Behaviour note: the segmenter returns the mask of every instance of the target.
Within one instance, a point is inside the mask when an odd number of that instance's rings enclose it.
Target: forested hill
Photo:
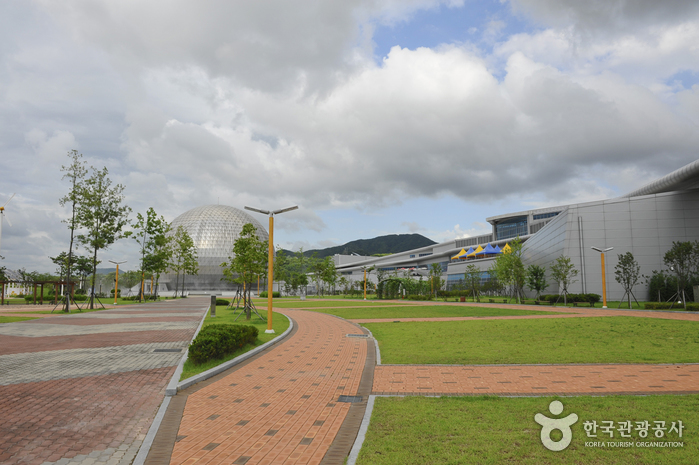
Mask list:
[[[319,258],[340,254],[349,255],[353,253],[365,256],[377,254],[389,254],[402,252],[435,244],[437,243],[419,234],[394,234],[390,235],[381,236],[371,239],[362,239],[349,242],[343,245],[321,249],[310,250],[304,251],[304,255],[310,256],[316,253]],[[284,250],[284,254],[291,254],[291,251]]]

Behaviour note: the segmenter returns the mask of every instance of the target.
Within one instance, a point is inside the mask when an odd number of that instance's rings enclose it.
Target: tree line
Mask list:
[[[129,238],[137,242],[140,253],[140,261],[137,273],[141,284],[139,298],[145,299],[145,282],[148,276],[155,281],[151,289],[157,289],[161,274],[169,271],[176,274],[176,296],[178,289],[180,275],[198,274],[197,251],[192,239],[181,226],[171,235],[171,225],[151,207],[144,214],[138,213],[134,222],[129,217],[133,210],[125,204],[124,185],[112,183],[107,168],[97,169],[92,167],[88,170],[86,163],[75,149],[68,153],[69,164],[61,167],[63,179],[69,181],[68,193],[59,200],[59,205],[69,208],[69,218],[63,220],[70,232],[68,251],[49,258],[58,266],[59,280],[70,284],[77,276],[82,289],[89,285],[90,308],[94,308],[95,288],[97,281],[97,265],[101,262],[98,258],[100,252],[107,249],[120,239]],[[64,295],[65,313],[70,311],[72,285],[66,285]],[[119,276],[133,286],[133,272]],[[82,247],[89,255],[77,255],[76,250]]]

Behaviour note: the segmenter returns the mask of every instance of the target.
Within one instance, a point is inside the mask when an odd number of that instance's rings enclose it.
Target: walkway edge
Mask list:
[[[365,330],[368,331],[374,341],[376,356],[376,365],[378,366],[382,365],[380,352],[378,340],[374,337],[372,332],[367,328],[364,326],[361,327]]]
[[[138,453],[133,461],[132,465],[142,465],[144,464],[163,419],[171,400],[171,397],[165,396],[163,401],[140,448]]]
[[[167,397],[176,395],[178,390],[177,387],[179,380],[183,370],[183,367],[188,357],[188,348],[186,349],[171,379],[166,388],[165,395]],[[194,340],[200,331],[203,326],[203,324],[211,309],[211,306],[209,305],[200,322],[190,342]]]
[[[370,395],[367,404],[360,428],[347,460],[346,465],[355,465],[362,446],[365,440],[374,406],[376,395]]]
[[[231,360],[204,372],[186,379],[176,385],[176,391],[179,391],[217,375],[246,360],[252,357],[285,339],[293,329],[294,325],[293,320],[285,314],[280,312],[276,312],[286,317],[289,321],[289,326],[286,331],[277,337],[266,343]]]

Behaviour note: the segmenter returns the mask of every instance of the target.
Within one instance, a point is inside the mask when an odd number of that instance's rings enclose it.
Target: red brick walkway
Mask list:
[[[341,395],[353,396],[357,394],[367,354],[368,339],[347,337],[346,334],[362,334],[359,328],[339,318],[319,313],[283,309],[284,313],[293,318],[297,324],[296,333],[255,360],[222,379],[188,396],[171,460],[171,464],[319,464],[329,449],[352,404],[337,401]]]
[[[521,365],[505,366],[491,365],[487,366],[413,365],[385,365],[377,366],[374,373],[373,394],[392,395],[520,395],[524,396],[539,395],[572,395],[699,393],[699,364],[683,365],[652,365],[630,364],[626,365]]]

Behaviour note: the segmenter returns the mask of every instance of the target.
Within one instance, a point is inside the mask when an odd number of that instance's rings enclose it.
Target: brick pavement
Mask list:
[[[328,315],[305,311],[283,309],[297,324],[297,331],[286,340],[230,374],[188,396],[171,458],[171,464],[231,463],[236,464],[320,464],[331,446],[347,415],[351,404],[338,401],[340,395],[357,396],[367,354],[369,339],[350,337],[346,334],[361,334],[361,329],[345,320]]]
[[[163,398],[165,388],[188,342],[191,338],[208,304],[208,299],[189,298],[185,300],[158,302],[99,312],[54,316],[40,321],[0,324],[0,408],[3,418],[0,424],[0,462],[4,464],[130,464],[137,452]],[[155,352],[159,349],[179,351]],[[82,325],[86,320],[94,324]]]
[[[482,366],[454,365],[382,365],[375,368],[372,394],[383,395],[504,395],[510,396],[559,395],[647,394],[674,393],[694,394],[699,393],[699,364],[666,365],[614,364],[594,365],[492,365]]]

